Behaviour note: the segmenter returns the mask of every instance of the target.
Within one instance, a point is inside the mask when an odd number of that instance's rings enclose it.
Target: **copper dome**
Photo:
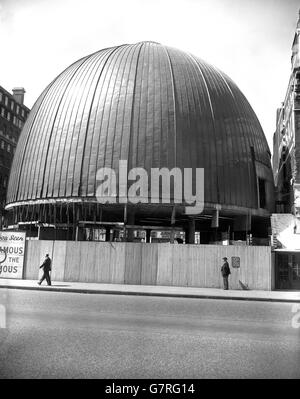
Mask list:
[[[230,78],[214,67],[190,54],[152,42],[143,42],[104,49],[80,59],[65,70],[46,88],[36,102],[22,131],[13,162],[9,183],[7,198],[8,207],[18,204],[46,201],[95,199],[97,185],[96,171],[103,166],[117,168],[119,159],[128,160],[128,167],[144,167],[147,171],[152,167],[180,167],[205,168],[205,203],[232,207],[258,209],[258,177],[267,182],[267,194],[271,204],[273,183],[269,149],[259,121],[245,97]]]

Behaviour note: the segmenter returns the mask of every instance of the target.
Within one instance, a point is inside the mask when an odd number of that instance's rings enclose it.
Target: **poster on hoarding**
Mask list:
[[[235,256],[231,258],[232,267],[235,268],[240,268],[240,257]]]
[[[0,278],[11,278],[22,279],[23,274],[23,270],[25,247],[25,243],[26,233],[22,232],[0,231]]]

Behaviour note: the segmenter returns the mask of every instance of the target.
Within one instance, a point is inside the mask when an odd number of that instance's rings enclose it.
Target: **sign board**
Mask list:
[[[231,257],[231,264],[233,268],[240,268],[240,257]]]
[[[24,258],[25,248],[25,243],[26,233],[24,232],[4,231],[0,231],[0,278],[11,278],[22,279],[23,273]]]

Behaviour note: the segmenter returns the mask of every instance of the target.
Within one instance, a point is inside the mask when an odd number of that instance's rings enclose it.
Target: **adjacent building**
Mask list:
[[[272,217],[273,245],[275,249],[276,277],[276,288],[283,288],[300,289],[300,51],[299,47],[300,31],[300,12],[292,46],[291,65],[291,71],[286,94],[283,102],[281,106],[277,111],[276,122],[276,129],[273,139],[273,168],[276,191],[276,212]]]
[[[17,88],[13,89],[13,94],[10,93],[1,86],[0,87],[0,230],[3,222],[3,214],[6,198],[9,175],[12,162],[16,147],[21,131],[30,111],[24,104],[24,98],[25,90],[22,88]]]

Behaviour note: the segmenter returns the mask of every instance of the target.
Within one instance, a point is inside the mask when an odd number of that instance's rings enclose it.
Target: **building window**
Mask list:
[[[16,113],[19,114],[19,113],[20,108],[18,104],[16,107]]]
[[[2,101],[3,97],[3,95],[0,91],[0,101]]]
[[[21,114],[23,118],[24,116],[24,110],[22,108]]]
[[[259,188],[259,204],[260,208],[265,208],[266,206],[266,193],[265,180],[259,178],[258,182]]]
[[[11,116],[10,112],[7,112],[7,120],[10,121],[11,117]]]
[[[5,109],[3,108],[1,108],[1,116],[4,117],[5,113]]]
[[[7,152],[10,152],[11,149],[10,144],[7,144]]]
[[[14,108],[14,103],[15,102],[11,101],[11,108],[12,112]]]
[[[1,149],[4,149],[5,145],[4,141],[2,139],[1,144]]]
[[[5,96],[5,106],[9,105],[8,104],[8,98],[9,97]]]

